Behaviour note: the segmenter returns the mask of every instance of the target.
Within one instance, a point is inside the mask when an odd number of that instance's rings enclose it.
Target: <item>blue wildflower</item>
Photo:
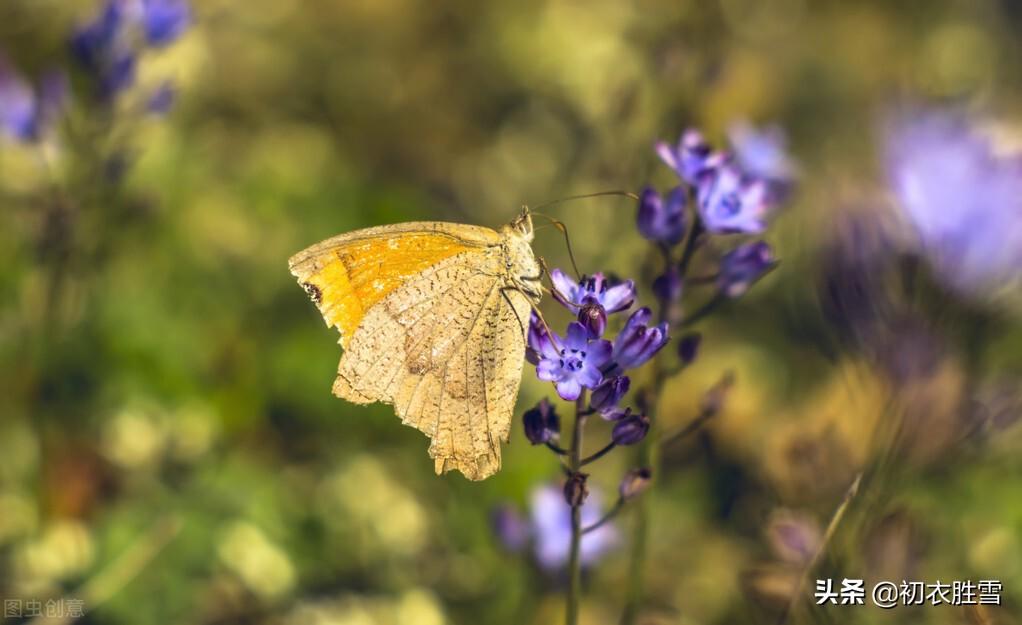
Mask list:
[[[189,26],[191,22],[191,10],[188,2],[184,0],[142,0],[142,23],[146,39],[149,44],[156,47],[160,47],[170,44],[181,36]]]
[[[516,552],[520,551],[528,544],[531,529],[528,522],[513,506],[505,504],[496,508],[491,515],[491,520],[493,528],[501,542],[509,551]]]
[[[629,318],[624,327],[614,340],[612,359],[614,363],[614,372],[637,367],[642,365],[656,354],[668,341],[668,324],[664,322],[651,328],[648,324],[652,317],[652,311],[646,306],[635,311]]]
[[[571,508],[567,505],[562,490],[552,485],[545,485],[533,491],[530,500],[531,523],[537,561],[547,571],[557,571],[564,567],[568,560],[571,537]],[[591,566],[618,543],[618,534],[613,524],[608,523],[581,536],[580,559],[583,566]],[[594,524],[603,517],[602,497],[594,488],[581,506],[581,516],[583,528]]]
[[[55,72],[47,74],[41,79],[38,90],[34,90],[27,80],[22,78],[5,59],[0,58],[0,128],[4,134],[18,141],[29,142],[38,140],[56,120],[66,103],[68,96],[67,78],[63,74]]]
[[[682,134],[676,146],[671,145],[663,141],[657,142],[655,149],[662,161],[674,170],[680,178],[691,185],[697,185],[719,165],[721,155],[713,150],[698,131],[689,129]]]
[[[637,218],[637,227],[642,236],[649,240],[670,245],[675,245],[682,241],[685,231],[685,208],[687,201],[687,194],[685,188],[678,186],[669,193],[665,201],[653,188],[648,187],[641,193],[638,205]]]
[[[578,398],[583,388],[595,389],[603,379],[601,368],[609,362],[612,350],[611,342],[604,340],[590,340],[586,329],[579,322],[573,322],[568,325],[566,336],[558,340],[548,336],[537,340],[533,348],[538,357],[537,375],[541,380],[554,382],[559,396],[566,400],[574,400]],[[537,333],[544,333],[542,328]]]
[[[763,241],[758,241],[743,244],[724,255],[721,261],[720,270],[717,280],[717,285],[720,292],[727,297],[734,298],[738,297],[745,293],[752,284],[776,266],[776,261],[769,245]]]
[[[744,172],[750,176],[786,186],[792,182],[797,174],[797,166],[787,153],[787,140],[783,128],[775,125],[758,130],[746,121],[737,121],[728,128],[728,137],[738,164]]]
[[[934,111],[897,119],[890,125],[886,148],[888,175],[905,219],[915,231],[919,248],[935,269],[935,275],[951,287],[969,295],[988,294],[1018,286],[1022,280],[1022,153],[998,154],[978,129],[979,124],[960,113]]]
[[[588,303],[596,303],[601,306],[610,314],[624,310],[630,307],[634,301],[636,292],[634,282],[630,279],[612,286],[602,273],[596,273],[590,277],[583,277],[578,283],[559,269],[554,269],[549,273],[555,288],[555,298],[570,309],[574,311]]]
[[[707,230],[712,233],[719,234],[741,233],[754,234],[763,232],[766,228],[766,218],[771,205],[768,183],[764,180],[750,177],[744,174],[734,163],[729,161],[717,168],[698,185],[697,192],[697,203],[700,215]]]
[[[97,72],[105,65],[112,50],[121,44],[122,37],[121,33],[126,22],[128,9],[127,4],[122,0],[109,0],[105,5],[95,20],[77,28],[71,37],[71,48],[73,53],[82,65],[93,72]]]

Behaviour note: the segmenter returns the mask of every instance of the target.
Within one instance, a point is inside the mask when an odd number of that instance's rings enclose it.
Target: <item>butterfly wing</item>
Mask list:
[[[405,424],[414,426],[432,439],[430,453],[438,473],[457,469],[470,479],[485,479],[500,468],[500,442],[507,440],[521,376],[530,303],[525,295],[508,287],[506,253],[499,234],[489,229],[445,223],[436,240],[422,230],[438,224],[404,224],[345,235],[316,246],[292,258],[292,269],[303,284],[311,284],[327,323],[339,327],[345,348],[333,390],[336,395],[357,403],[389,402]],[[394,244],[402,255],[414,249],[415,259],[401,257],[389,261]],[[406,237],[419,237],[411,248]],[[360,315],[353,328],[352,315]]]
[[[336,327],[340,333],[340,345],[345,346],[367,311],[410,277],[449,257],[472,250],[484,249],[500,244],[500,236],[491,229],[466,225],[441,222],[411,222],[364,229],[336,236],[301,251],[289,260],[289,268],[320,310],[327,325]]]

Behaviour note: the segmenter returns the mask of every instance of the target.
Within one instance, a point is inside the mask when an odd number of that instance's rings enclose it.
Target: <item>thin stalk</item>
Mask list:
[[[580,548],[582,530],[580,497],[571,506],[571,537],[568,568],[569,580],[569,590],[566,609],[565,625],[577,625],[578,621],[581,597],[581,571]],[[584,389],[576,401],[576,413],[572,433],[571,445],[569,451],[569,467],[572,473],[578,473],[581,468],[581,456],[583,437],[583,429],[585,424],[587,403],[586,391]]]
[[[593,531],[604,525],[616,516],[620,512],[624,505],[625,501],[623,498],[619,497],[614,506],[602,517],[597,521],[591,525],[586,527],[582,530],[582,535]]]
[[[817,566],[825,553],[834,535],[850,504],[858,492],[863,475],[860,471],[847,490],[841,502],[832,516],[819,545],[813,556],[800,575],[794,594],[778,619],[778,625],[783,625],[797,606],[803,592],[808,577]]]
[[[588,464],[602,457],[616,447],[616,443],[612,440],[603,448],[580,461],[580,465],[583,466]]]

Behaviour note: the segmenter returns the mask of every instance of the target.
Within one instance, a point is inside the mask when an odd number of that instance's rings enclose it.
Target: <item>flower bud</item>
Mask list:
[[[637,226],[642,236],[652,241],[663,243],[669,245],[675,245],[683,239],[685,228],[685,208],[687,201],[685,189],[680,186],[672,190],[666,198],[662,198],[654,189],[648,187],[643,191],[639,201],[637,216]]]
[[[527,439],[534,445],[546,443],[557,438],[559,434],[559,419],[552,404],[544,397],[536,407],[525,412],[523,416],[523,423]]]
[[[775,267],[777,263],[769,246],[764,240],[744,244],[725,254],[722,259],[717,283],[720,293],[729,298],[736,298],[742,295],[759,279]]]
[[[631,414],[629,409],[618,421],[612,431],[612,440],[618,445],[633,445],[643,440],[647,434],[650,428],[650,419],[644,414]]]
[[[681,296],[683,287],[680,272],[676,266],[672,265],[667,268],[664,274],[657,277],[652,284],[652,289],[656,297],[662,301],[673,302],[678,300]]]
[[[683,365],[687,365],[694,361],[698,354],[699,348],[701,344],[702,337],[700,333],[694,332],[682,336],[678,345],[678,355]]]
[[[582,505],[588,495],[588,491],[587,482],[588,474],[578,472],[570,475],[567,480],[564,487],[564,497],[568,505],[574,507]]]
[[[578,316],[578,320],[585,328],[590,338],[595,339],[600,338],[603,334],[606,328],[607,322],[607,313],[603,306],[597,303],[590,302],[583,305],[579,311]]]
[[[590,408],[602,414],[606,418],[607,414],[614,410],[619,402],[628,391],[630,386],[630,379],[626,376],[621,375],[608,378],[599,386],[593,391],[590,400]]]
[[[629,500],[642,493],[649,487],[652,477],[652,470],[647,467],[642,467],[629,470],[622,479],[619,488],[620,497],[624,500]]]

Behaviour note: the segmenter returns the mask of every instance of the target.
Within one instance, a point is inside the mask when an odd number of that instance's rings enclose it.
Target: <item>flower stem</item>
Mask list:
[[[602,517],[597,521],[591,525],[586,527],[582,530],[582,535],[593,531],[601,527],[614,518],[621,510],[625,502],[620,496],[614,506]]]
[[[603,448],[580,461],[580,466],[586,465],[602,457],[616,447],[616,443],[612,440]]]
[[[580,545],[582,532],[581,513],[581,496],[571,505],[571,537],[568,568],[569,582],[569,590],[566,609],[565,625],[577,625],[578,621],[581,596],[581,572]],[[587,404],[586,392],[584,389],[576,401],[576,411],[569,454],[569,469],[576,474],[581,468],[581,452]]]

